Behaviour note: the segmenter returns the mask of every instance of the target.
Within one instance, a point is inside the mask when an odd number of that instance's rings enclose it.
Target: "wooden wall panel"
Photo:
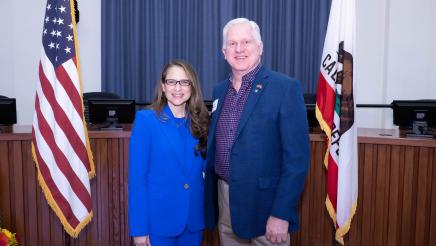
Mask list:
[[[12,218],[21,217],[24,213],[23,193],[24,189],[23,178],[23,161],[22,154],[21,141],[13,141],[9,143],[10,147],[10,153],[15,163],[12,169],[11,177],[13,177],[10,182],[11,186],[14,187],[13,193],[11,195],[11,199],[13,206],[12,214]],[[19,219],[12,219],[13,223],[17,231],[25,231],[24,224],[25,220]]]
[[[37,190],[40,190],[40,188],[37,184],[37,177],[35,173],[35,165],[31,165],[30,163],[33,163],[30,155],[24,153],[31,153],[31,146],[30,141],[25,141],[27,142],[22,142],[23,150],[23,160],[24,192],[23,194],[24,198],[25,209],[24,220],[26,230],[25,233],[25,241],[30,242],[38,237],[38,229],[30,229],[33,228],[38,228],[37,203]]]
[[[91,180],[91,187],[94,216],[91,222],[81,233],[77,239],[70,238],[64,231],[58,219],[47,204],[37,180],[36,169],[31,157],[30,135],[0,135],[0,213],[4,226],[18,233],[24,245],[67,245],[71,246],[110,245],[131,245],[128,228],[127,194],[129,133],[99,133],[90,134],[96,169],[96,177]],[[422,140],[387,139],[379,137],[359,137],[359,192],[357,212],[352,222],[351,229],[345,240],[345,245],[436,245],[436,141]],[[311,135],[311,159],[310,168],[299,208],[301,224],[301,230],[291,235],[291,245],[335,245],[333,224],[325,208],[325,169],[322,163],[325,149],[323,137]],[[216,231],[205,231],[203,245],[219,245],[218,235]]]
[[[436,187],[436,165],[434,161],[432,163],[431,161],[429,162],[432,167],[431,176],[432,178],[430,182],[431,182],[431,188],[430,199],[429,230],[429,241],[435,243],[436,243]],[[429,160],[436,160],[436,148],[434,148],[431,155],[432,158]]]
[[[364,208],[371,208],[375,207],[375,193],[371,192],[375,188],[374,184],[375,178],[375,170],[373,158],[374,156],[376,159],[376,154],[373,145],[360,145],[361,148],[363,148],[363,167],[359,175],[359,188],[358,199],[361,199],[362,203],[357,209],[357,216],[361,213],[362,226],[361,231],[361,242],[363,245],[367,244],[372,246],[373,234],[374,234],[373,230],[374,211],[376,210]]]
[[[77,239],[73,239],[66,234],[59,220],[49,207],[37,180],[36,169],[31,156],[31,147],[30,138],[17,141],[5,140],[0,139],[0,214],[3,226],[17,232],[23,245],[39,245],[43,246],[52,245],[56,246],[61,245],[130,245],[131,241],[128,233],[127,218],[127,166],[128,134],[126,137],[106,138],[99,137],[90,141],[94,156],[97,176],[91,180],[91,187],[94,215],[90,224],[82,231]]]
[[[402,212],[401,216],[402,220],[401,226],[402,225],[401,235],[400,241],[402,245],[412,245],[412,237],[415,231],[411,231],[411,225],[414,225],[414,216],[412,213],[413,206],[414,188],[414,176],[416,172],[416,168],[413,168],[414,151],[413,147],[406,147],[405,154],[404,170],[404,174],[403,179],[404,177],[402,200]]]
[[[428,234],[426,224],[426,218],[428,213],[427,194],[429,194],[427,182],[428,182],[428,173],[430,168],[428,164],[428,148],[421,148],[419,151],[417,173],[417,187],[421,187],[417,190],[416,199],[416,208],[422,208],[416,210],[415,240],[414,245],[422,245],[428,241]]]
[[[389,199],[388,204],[399,204],[400,182],[400,170],[399,166],[401,165],[400,160],[400,154],[403,153],[402,150],[405,147],[396,146],[392,146],[392,153],[391,151],[392,160],[390,172],[389,177],[390,175],[389,186],[390,187],[389,194]],[[387,241],[386,245],[397,245],[399,244],[398,240],[398,236],[400,232],[401,219],[400,214],[400,210],[399,206],[393,206],[389,207],[387,216],[389,217],[387,228]],[[397,165],[398,168],[393,168],[393,165]]]
[[[4,225],[11,225],[11,213],[10,208],[11,196],[12,190],[9,184],[10,178],[10,172],[9,174],[10,166],[12,161],[9,161],[9,149],[7,141],[0,141],[0,212],[1,220]]]

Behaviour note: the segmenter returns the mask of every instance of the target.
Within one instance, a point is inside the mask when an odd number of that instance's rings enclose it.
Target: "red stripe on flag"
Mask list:
[[[40,131],[42,136],[47,143],[52,152],[55,159],[57,165],[64,175],[70,184],[71,188],[86,208],[90,212],[92,208],[91,203],[90,195],[86,188],[69,164],[68,160],[63,153],[59,148],[55,141],[54,135],[52,130],[49,125],[44,118],[40,109],[39,98],[37,94],[36,98],[35,109],[37,116]]]
[[[63,66],[59,66],[55,69],[56,75],[60,83],[64,88],[68,95],[78,114],[82,119],[83,121],[83,115],[82,111],[83,111],[82,107],[82,103],[80,95],[80,92],[78,92],[67,72]]]
[[[332,127],[334,115],[335,99],[336,95],[334,90],[329,85],[322,74],[323,73],[320,73],[318,82],[317,99],[316,104],[322,114],[324,120],[328,125],[331,130],[333,128]]]
[[[34,146],[36,157],[38,161],[38,168],[41,172],[41,176],[44,180],[44,182],[47,186],[54,201],[61,211],[63,215],[71,226],[74,228],[80,223],[74,214],[70,205],[58,188],[51,176],[48,166],[42,158],[37,144],[35,134],[33,128],[32,135],[32,142]]]
[[[42,90],[49,103],[52,107],[56,121],[63,131],[67,137],[67,138],[75,152],[83,164],[86,168],[89,173],[90,171],[90,166],[89,159],[87,153],[86,147],[73,127],[71,122],[65,113],[56,100],[55,94],[53,88],[48,80],[45,75],[42,68],[42,64],[40,63],[39,71],[39,75],[41,83]]]
[[[337,202],[338,172],[338,167],[336,163],[332,158],[330,154],[329,155],[328,161],[327,178],[326,177],[327,181],[326,180],[327,186],[327,194],[334,208],[335,212],[337,211]]]
[[[63,66],[58,66],[55,71],[58,79],[61,84],[64,88],[82,121],[83,121],[83,109],[82,100],[80,94],[75,87],[71,79]],[[71,143],[75,148],[77,144],[78,149],[74,151],[78,155],[82,162],[86,167],[86,168],[89,173],[91,169],[89,159],[87,152],[86,147],[81,141],[77,134],[77,138],[75,137],[69,141],[80,141],[75,144]]]

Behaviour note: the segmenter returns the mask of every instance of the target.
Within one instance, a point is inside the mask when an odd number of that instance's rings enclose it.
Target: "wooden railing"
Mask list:
[[[128,230],[127,203],[127,179],[129,132],[90,132],[90,140],[96,167],[96,176],[91,182],[91,187],[94,215],[93,220],[80,234],[77,239],[72,239],[64,232],[61,224],[47,204],[37,180],[34,164],[32,160],[29,128],[16,128],[13,133],[0,134],[0,215],[4,227],[16,232],[21,239],[22,245],[81,245],[132,245]],[[398,138],[396,131],[363,130],[359,133],[359,194],[357,211],[348,234],[345,238],[345,245],[436,245],[436,140]],[[325,172],[322,162],[324,155],[324,138],[322,134],[311,134],[311,165],[300,205],[301,230],[291,235],[291,245],[334,245],[334,236],[333,225],[325,208]],[[218,245],[219,241],[216,232],[206,232],[202,245]],[[393,136],[379,136],[380,131],[382,135],[393,134]]]

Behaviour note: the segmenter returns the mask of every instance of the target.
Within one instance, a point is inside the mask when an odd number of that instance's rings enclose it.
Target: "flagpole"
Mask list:
[[[332,246],[338,246],[338,243],[335,238],[335,231],[333,231],[332,244]]]

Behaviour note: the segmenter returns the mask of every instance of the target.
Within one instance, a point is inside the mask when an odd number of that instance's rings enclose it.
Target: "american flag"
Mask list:
[[[95,175],[95,171],[84,119],[82,93],[79,71],[79,62],[77,54],[77,37],[74,13],[73,0],[48,0],[46,5],[44,23],[42,35],[42,49],[39,67],[39,82],[36,87],[35,111],[32,134],[32,154],[37,167],[39,182],[49,204],[59,218],[67,233],[73,237],[77,237],[82,228],[89,223],[93,215],[89,179]]]

